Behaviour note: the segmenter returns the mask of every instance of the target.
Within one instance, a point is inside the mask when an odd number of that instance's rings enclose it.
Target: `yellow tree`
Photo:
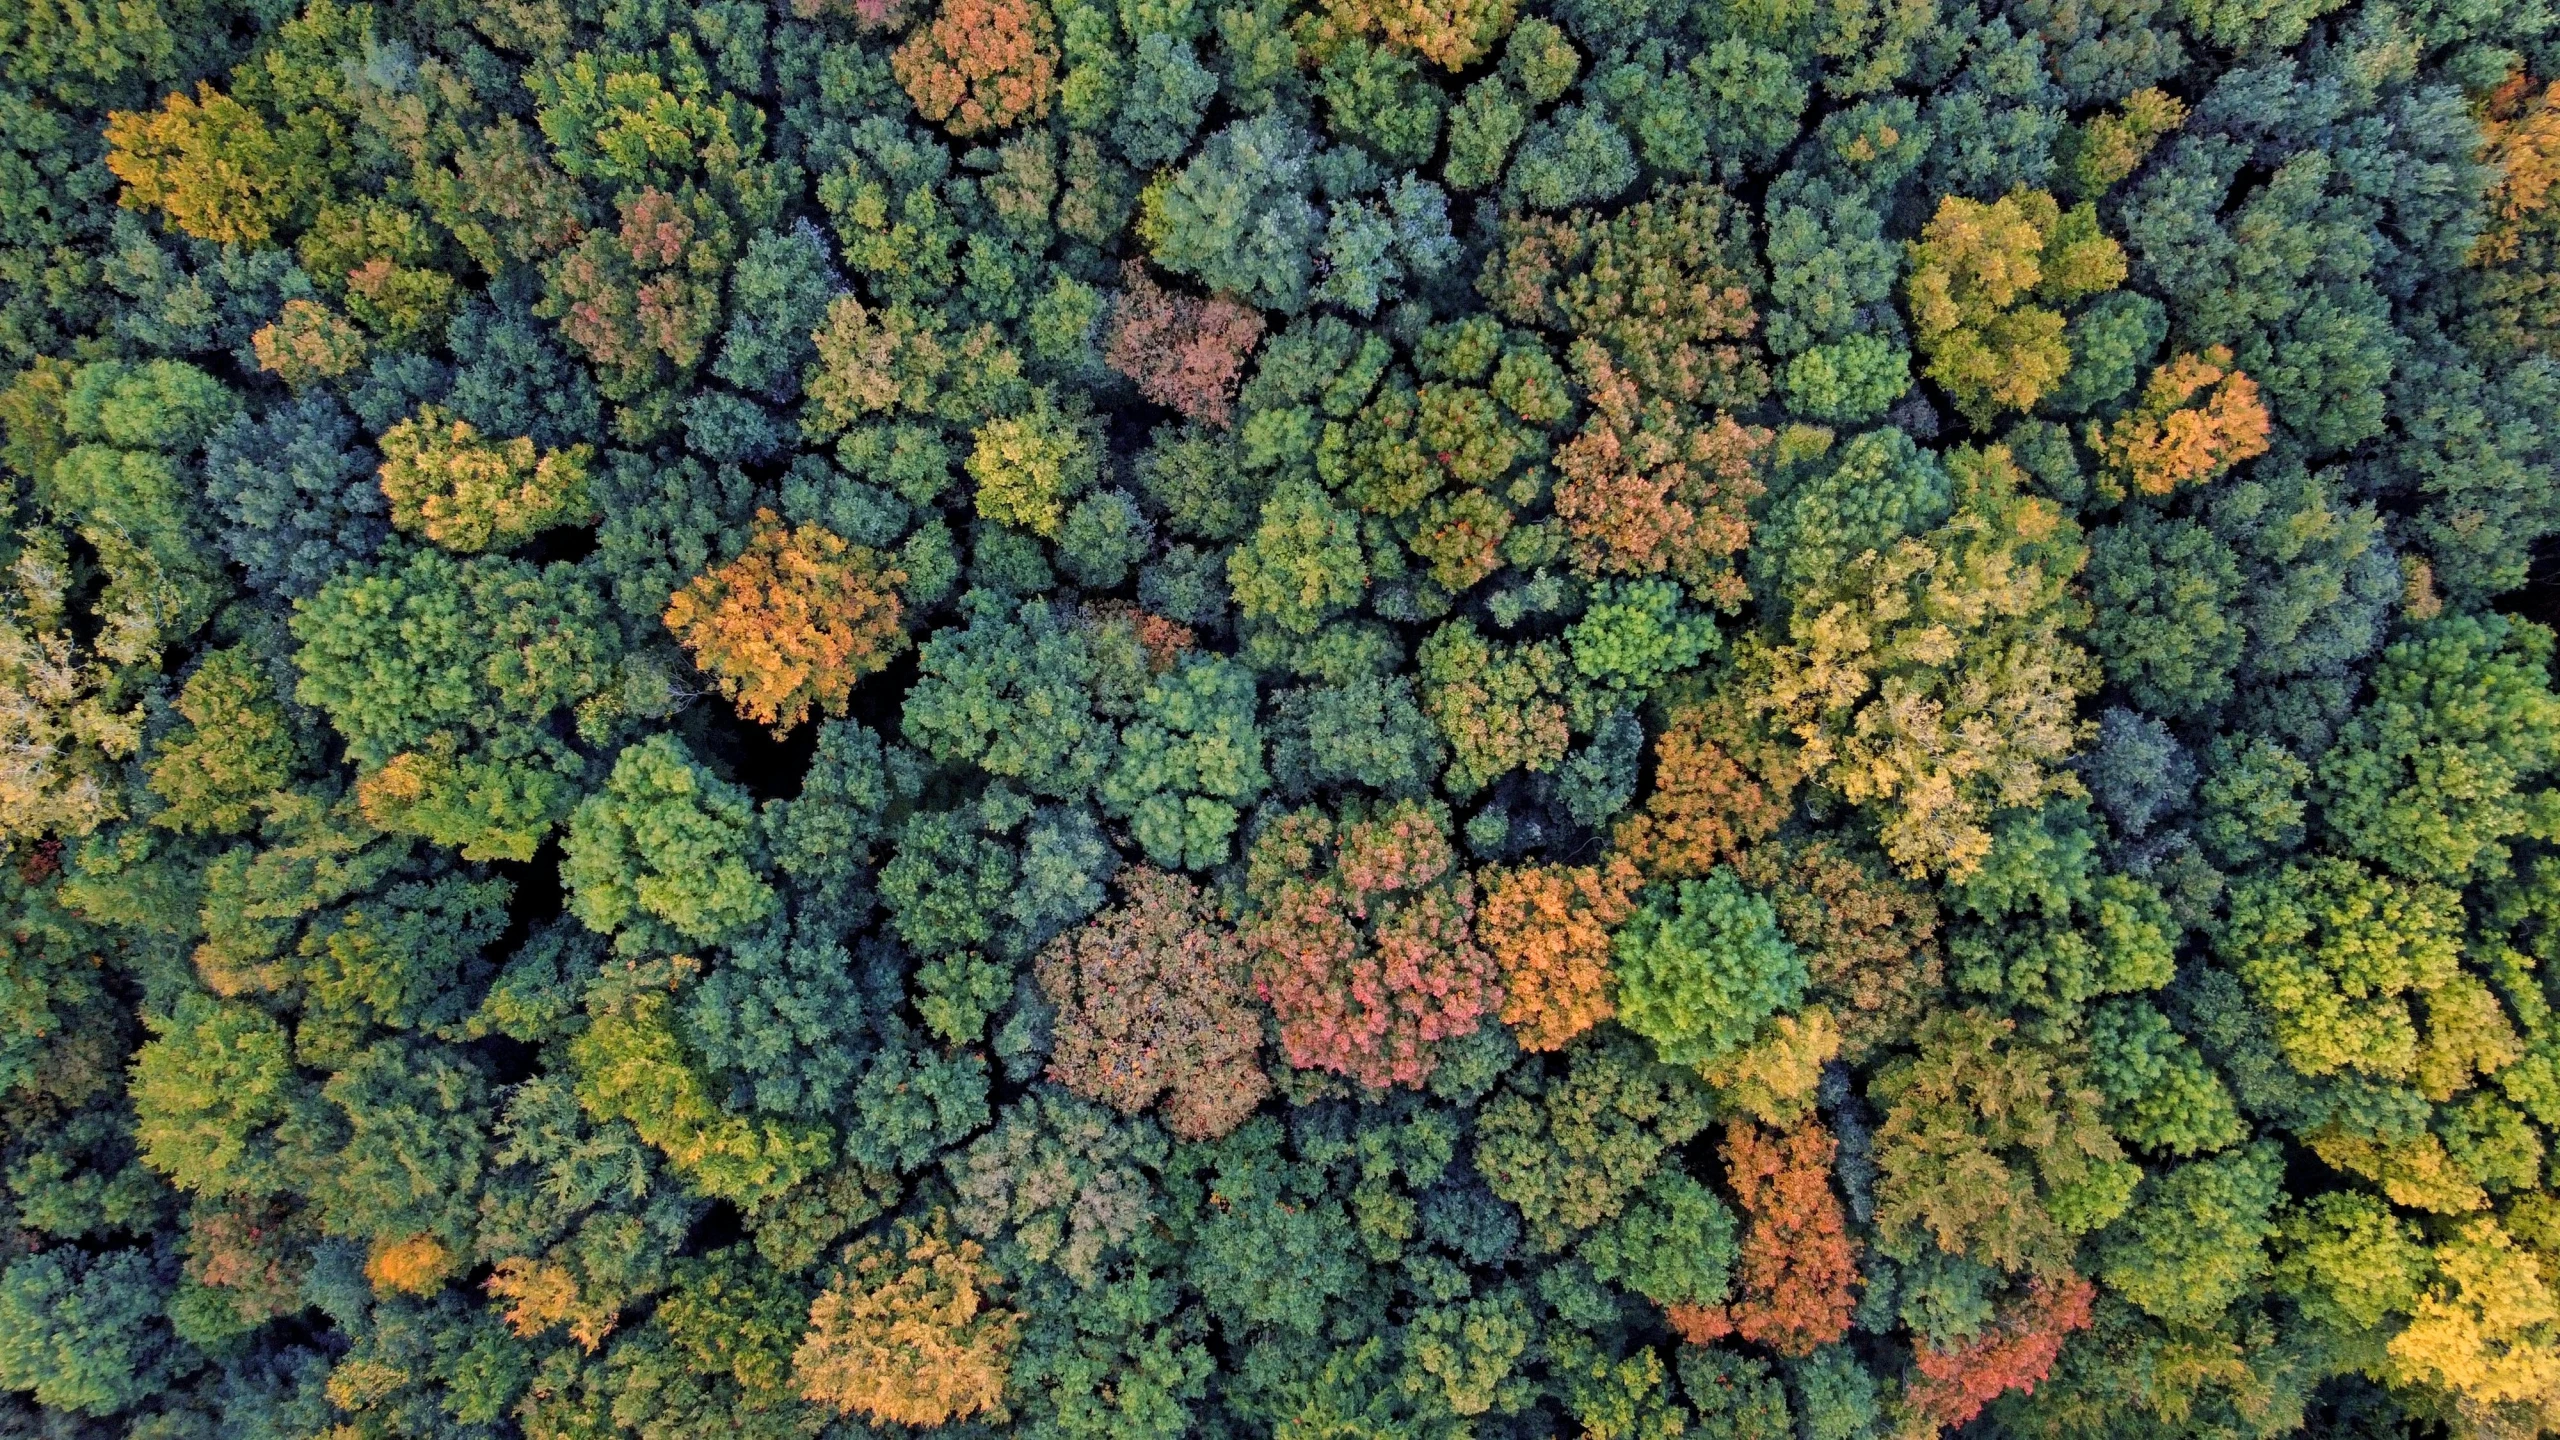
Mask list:
[[[2121,247],[2099,230],[2094,207],[2086,202],[2065,213],[2051,195],[2021,189],[1987,205],[1953,195],[1944,197],[1919,240],[1909,243],[1908,299],[1915,330],[1928,362],[1926,370],[1977,427],[2003,412],[2028,409],[2062,380],[2072,361],[2059,306],[2116,288],[2128,271]]]
[[[398,422],[380,438],[383,463],[378,474],[396,526],[464,554],[518,545],[543,529],[584,520],[589,514],[587,483],[592,447],[582,444],[540,455],[529,438],[492,441],[467,422],[428,405],[415,416]]]
[[[867,547],[853,545],[816,524],[786,528],[770,510],[759,510],[752,542],[738,558],[696,577],[671,598],[664,623],[745,717],[787,732],[816,708],[837,716],[845,715],[854,683],[884,668],[908,643],[896,588],[908,577]]]
[[[810,1328],[793,1359],[804,1398],[882,1423],[929,1427],[999,1408],[1020,1317],[990,1305],[987,1290],[992,1274],[976,1241],[947,1239],[947,1218],[938,1210],[923,1223],[901,1219],[887,1238],[867,1237],[848,1248],[832,1281],[811,1307]]]

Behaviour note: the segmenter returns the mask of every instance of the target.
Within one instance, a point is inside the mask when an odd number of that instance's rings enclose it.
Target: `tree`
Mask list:
[[[771,510],[759,510],[748,546],[738,558],[700,575],[669,599],[664,623],[746,717],[785,733],[817,710],[835,716],[846,714],[854,685],[892,662],[908,646],[898,589],[909,577],[870,548],[850,543],[819,525],[785,527]]]
[[[1702,880],[1687,880],[1648,892],[1628,920],[1612,936],[1618,1018],[1629,1030],[1651,1041],[1665,1064],[1709,1067],[1749,1044],[1767,1019],[1800,1003],[1808,978],[1802,958],[1778,932],[1775,914],[1767,899],[1746,888],[1729,868],[1719,867]]]
[[[597,1122],[626,1122],[700,1193],[747,1206],[772,1200],[826,1167],[834,1156],[834,1131],[824,1124],[737,1113],[724,1107],[680,1036],[665,992],[634,995],[618,1008],[592,1017],[589,1028],[569,1042],[578,1103]]]
[[[1945,196],[1918,240],[1909,243],[1908,304],[1930,377],[1945,388],[1978,429],[2003,411],[2028,409],[2063,379],[2072,359],[2064,340],[2064,317],[2055,307],[2114,289],[2128,273],[2122,248],[2099,230],[2094,208],[2086,202],[2065,213],[2049,195],[2022,189],[1987,205],[1954,195]]]
[[[574,914],[593,931],[625,934],[631,946],[719,943],[775,913],[780,901],[761,872],[764,858],[746,793],[708,773],[675,735],[660,733],[620,754],[603,789],[582,801],[572,817],[561,866]]]
[[[1122,731],[1117,760],[1098,791],[1106,812],[1129,819],[1134,837],[1152,862],[1170,868],[1208,869],[1226,860],[1242,808],[1257,799],[1268,781],[1256,719],[1258,693],[1251,673],[1231,660],[1197,653],[1183,656],[1152,681],[1139,697],[1137,717]]]
[[[2264,1142],[2214,1159],[2191,1162],[2148,1179],[2133,1208],[2099,1241],[2098,1275],[2109,1289],[2164,1322],[2193,1325],[2209,1323],[2256,1285],[2268,1269],[2266,1243],[2275,1233],[2274,1211],[2281,1197],[2282,1155],[2271,1142]]]
[[[548,286],[536,314],[558,321],[561,335],[583,352],[598,370],[598,388],[610,399],[633,403],[683,377],[700,364],[720,327],[718,277],[726,265],[732,237],[722,216],[697,216],[708,202],[693,203],[652,186],[619,199],[620,228],[590,232],[578,245],[551,258],[546,267]]]
[[[893,55],[892,70],[925,118],[964,138],[1045,116],[1056,84],[1057,55],[1053,23],[1046,7],[1030,0],[945,0],[930,23],[913,33]]]
[[[1808,1121],[1787,1132],[1770,1134],[1746,1119],[1729,1122],[1724,1150],[1727,1173],[1746,1218],[1740,1253],[1740,1297],[1730,1306],[1675,1308],[1670,1317],[1683,1336],[1700,1345],[1730,1333],[1798,1359],[1839,1340],[1848,1332],[1858,1281],[1857,1246],[1848,1234],[1846,1216],[1828,1181],[1837,1143],[1817,1122]]]
[[[1048,602],[1034,599],[1009,607],[1000,602],[973,607],[967,626],[938,630],[919,650],[920,677],[905,698],[901,733],[933,759],[948,764],[972,764],[1044,796],[1080,797],[1099,781],[1110,765],[1113,731],[1094,711],[1100,685],[1093,632]]]
[[[1717,1305],[1729,1291],[1735,1258],[1733,1213],[1707,1187],[1674,1168],[1658,1171],[1623,1212],[1582,1240],[1576,1252],[1602,1281],[1616,1284],[1674,1312],[1689,1313]]]
[[[2224,1148],[2245,1139],[2248,1132],[2228,1089],[2192,1046],[2157,1009],[2141,1001],[2117,1001],[2100,1008],[2091,1020],[2090,1075],[2110,1103],[2109,1124],[2118,1136],[2134,1145],[2165,1150],[2182,1157]]]
[[[1642,811],[1619,822],[1614,846],[1656,879],[1701,878],[1720,862],[1738,858],[1750,843],[1766,838],[1785,819],[1784,805],[1734,759],[1718,736],[1729,718],[1701,705],[1685,705],[1673,710],[1669,723],[1655,738],[1655,783]]]
[[[1306,483],[1285,482],[1265,501],[1255,531],[1229,556],[1228,579],[1240,611],[1248,621],[1269,623],[1293,635],[1310,636],[1334,614],[1360,601],[1370,576],[1354,517],[1335,505],[1321,489]]]
[[[1843,1058],[1855,1062],[1905,1032],[1917,1021],[1945,978],[1937,941],[1942,909],[1927,889],[1892,876],[1877,857],[1826,837],[1799,849],[1770,847],[1734,856],[1736,873],[1771,901],[1782,935],[1803,954],[1810,983],[1809,994],[1837,1021]]]
[[[2070,1333],[2089,1327],[2095,1288],[2083,1279],[2069,1275],[2059,1280],[2038,1279],[2030,1283],[2023,1297],[1987,1333],[1951,1351],[1924,1344],[1913,1357],[1917,1375],[1906,1388],[1905,1403],[1928,1427],[1941,1430],[1966,1424],[1992,1400],[2011,1390],[2031,1390],[2050,1373]]]
[[[108,168],[127,186],[123,201],[129,208],[161,208],[187,234],[219,243],[259,244],[308,222],[331,191],[342,133],[334,117],[319,109],[303,111],[280,128],[237,99],[199,81],[195,97],[173,91],[156,113],[119,112],[108,117]]]
[[[1206,896],[1183,877],[1140,868],[1122,879],[1122,902],[1053,942],[1040,954],[1036,972],[1042,991],[1059,1012],[1047,1075],[1074,1093],[1132,1115],[1160,1103],[1166,1128],[1187,1140],[1212,1139],[1231,1131],[1270,1090],[1258,1062],[1260,1020],[1248,1005],[1248,954]]]
[[[1244,942],[1253,959],[1255,991],[1275,1011],[1282,1054],[1292,1066],[1338,1072],[1371,1089],[1419,1086],[1438,1064],[1440,1043],[1464,1038],[1502,1003],[1494,963],[1474,939],[1475,888],[1450,847],[1445,811],[1409,800],[1368,809],[1353,802],[1338,822],[1317,809],[1297,810],[1276,818],[1249,842]]]
[[[180,1355],[161,1318],[169,1283],[146,1251],[122,1250],[91,1258],[67,1248],[18,1257],[0,1275],[0,1316],[9,1321],[0,1344],[0,1385],[32,1393],[43,1406],[104,1417],[144,1403],[175,1377]]]
[[[394,525],[461,553],[514,547],[546,528],[588,520],[587,469],[592,450],[584,444],[538,456],[529,437],[490,444],[471,424],[430,406],[390,428],[378,441],[384,458],[379,477]]]
[[[1098,1287],[1106,1271],[1134,1250],[1143,1251],[1154,1208],[1155,1175],[1164,1168],[1169,1152],[1162,1133],[1146,1121],[1124,1122],[1093,1106],[1039,1088],[1005,1110],[993,1129],[944,1161],[959,1201],[957,1220],[965,1231],[994,1247],[991,1256],[997,1273],[1035,1284],[1051,1271],[1081,1287]]]
[[[296,598],[310,597],[338,570],[371,558],[388,531],[383,519],[389,505],[379,485],[362,480],[375,463],[358,444],[355,420],[335,398],[316,392],[303,395],[258,417],[243,411],[207,437],[201,482],[215,513],[213,529],[223,552],[243,569],[252,588]]]
[[[2442,887],[2379,877],[2351,861],[2324,856],[2267,873],[2233,888],[2230,917],[2216,939],[2216,949],[2263,1006],[2286,1062],[2306,1075],[2327,1075],[2349,1067],[2384,1079],[2417,1079],[2424,1063],[2436,1088],[2458,1088],[2467,1067],[2454,1053],[2430,1055],[2439,1048],[2423,1038],[2413,1001],[2478,984],[2460,973],[2461,910],[2457,896]]]
[[[1607,361],[1575,359],[1595,392],[1623,371],[1642,402],[1659,398],[1720,409],[1744,409],[1765,395],[1769,381],[1757,347],[1748,340],[1757,324],[1754,299],[1766,284],[1753,258],[1748,220],[1721,190],[1692,184],[1635,204],[1604,220],[1583,211],[1564,218],[1531,218],[1505,223],[1501,247],[1488,259],[1477,289],[1513,323],[1565,330],[1604,349]]]
[[[2340,731],[2339,743],[2319,767],[2327,824],[2352,851],[2411,878],[2451,883],[2505,872],[2509,838],[2550,829],[2548,792],[2525,789],[2560,758],[2560,702],[2550,691],[2551,632],[2529,621],[2455,616],[2420,627],[2385,651],[2375,675],[2372,697]]]
[[[1586,574],[1639,575],[1669,573],[1702,599],[1728,608],[1742,596],[1733,560],[1748,544],[1747,504],[1762,491],[1754,463],[1768,436],[1720,416],[1710,426],[1689,424],[1667,401],[1647,398],[1631,376],[1616,369],[1597,345],[1579,341],[1572,356],[1594,407],[1581,429],[1557,454],[1556,512],[1567,528],[1577,568]]]
[[[1452,751],[1444,783],[1457,795],[1470,795],[1511,770],[1552,771],[1563,760],[1570,735],[1567,709],[1568,663],[1561,647],[1551,640],[1514,645],[1484,639],[1471,619],[1462,618],[1441,625],[1416,653],[1423,706]]]
[[[181,1188],[206,1195],[262,1197],[288,1188],[293,1178],[279,1143],[277,1130],[315,1099],[293,1068],[288,1034],[270,1017],[250,1005],[221,1002],[199,991],[182,997],[135,1056],[132,1091],[137,1116],[136,1139],[145,1161]]]
[[[1561,1076],[1536,1065],[1514,1074],[1480,1112],[1474,1162],[1495,1195],[1519,1207],[1534,1247],[1550,1254],[1620,1213],[1662,1166],[1670,1152],[1703,1131],[1711,1116],[1709,1097],[1693,1074],[1656,1063],[1640,1042],[1623,1034],[1600,1029],[1567,1045]]]
[[[2482,1404],[2547,1403],[2560,1379],[2560,1302],[2556,1304],[2536,1253],[2521,1246],[2492,1219],[2468,1220],[2434,1253],[2437,1278],[2419,1297],[2407,1327],[2388,1342],[2391,1374],[2402,1382],[2435,1385]]]
[[[1057,537],[1067,502],[1091,485],[1099,466],[1093,443],[1075,417],[1057,408],[1048,390],[1035,391],[1034,403],[1025,413],[988,420],[976,429],[965,468],[977,487],[977,513],[990,520],[1021,526],[1045,537]]]
[[[213,652],[186,681],[175,706],[185,723],[157,744],[147,766],[151,788],[167,805],[155,822],[180,831],[235,833],[251,827],[264,803],[291,783],[304,757],[304,746],[280,705],[274,678],[253,652],[244,647]]]
[[[1477,918],[1478,936],[1501,970],[1504,999],[1500,1019],[1512,1029],[1523,1050],[1552,1052],[1617,1012],[1610,993],[1610,931],[1633,914],[1634,868],[1622,859],[1601,866],[1523,866],[1515,869],[1493,868],[1479,874],[1486,891]]]
[[[2499,177],[2485,198],[2488,220],[2466,259],[2478,273],[2470,281],[2480,305],[2470,323],[2477,343],[2494,353],[2549,352],[2546,327],[2551,311],[2554,209],[2552,195],[2555,156],[2560,158],[2560,96],[2548,85],[2537,94],[2532,77],[2519,70],[2488,96],[2481,127],[2484,156],[2498,166]]]
[[[1146,190],[1138,227],[1158,264],[1258,307],[1293,312],[1303,307],[1312,278],[1312,257],[1322,216],[1307,194],[1314,151],[1312,138],[1277,112],[1265,112],[1217,130],[1185,166]]]
[[[730,316],[710,373],[742,389],[784,401],[800,391],[802,370],[815,354],[814,332],[826,318],[838,281],[817,228],[803,219],[789,228],[764,231],[749,242],[731,277]]]
[[[1509,0],[1455,0],[1451,3],[1422,3],[1418,0],[1399,0],[1395,3],[1373,3],[1369,0],[1328,0],[1327,19],[1354,34],[1378,36],[1384,43],[1411,51],[1451,72],[1465,69],[1488,52],[1510,30],[1516,5]]]
[[[924,1220],[901,1219],[883,1236],[866,1237],[850,1246],[809,1313],[810,1330],[792,1358],[800,1393],[806,1398],[880,1423],[932,1426],[999,1408],[1020,1317],[990,1304],[982,1251],[974,1240],[949,1240],[944,1212],[935,1211]]]
[[[1220,297],[1204,300],[1164,291],[1133,261],[1123,271],[1123,288],[1113,302],[1105,351],[1106,364],[1135,381],[1141,394],[1194,420],[1222,427],[1230,422],[1233,388],[1265,325],[1256,311]]]

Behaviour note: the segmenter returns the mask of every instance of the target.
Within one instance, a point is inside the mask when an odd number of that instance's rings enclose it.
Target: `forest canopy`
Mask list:
[[[1811,1440],[2522,1437],[2560,1422],[2560,12],[2542,0],[113,0],[0,0],[0,1433],[72,1440],[1182,1440]]]

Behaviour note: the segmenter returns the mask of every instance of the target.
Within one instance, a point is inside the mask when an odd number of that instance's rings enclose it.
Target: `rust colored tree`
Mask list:
[[[2089,1326],[2095,1289],[2087,1280],[2067,1274],[2058,1280],[2032,1281],[2022,1301],[1999,1318],[1987,1332],[1953,1350],[1939,1351],[1922,1340],[1914,1356],[1915,1375],[1908,1381],[1904,1401],[1911,1412],[1933,1430],[1951,1429],[1968,1423],[1991,1401],[2013,1389],[2031,1392],[2051,1371],[2069,1334]]]
[[[1726,730],[1716,706],[1690,705],[1677,709],[1656,741],[1656,783],[1642,810],[1618,823],[1613,847],[1639,865],[1650,879],[1697,878],[1774,832],[1787,813],[1782,797],[1774,797],[1720,743]]]
[[[946,0],[930,23],[910,36],[892,56],[892,71],[924,117],[959,137],[978,135],[1045,116],[1054,88],[1058,59],[1052,18],[1040,0]]]
[[[1327,17],[1332,24],[1357,35],[1374,35],[1387,44],[1410,51],[1448,71],[1461,70],[1484,56],[1512,27],[1518,0],[1328,0]]]
[[[1194,419],[1223,427],[1231,422],[1233,394],[1245,360],[1263,335],[1264,321],[1255,309],[1224,297],[1204,299],[1167,291],[1156,284],[1137,261],[1124,267],[1124,287],[1113,303],[1105,359],[1113,369],[1135,381],[1142,395]]]
[[[727,237],[718,225],[705,225],[679,198],[649,187],[621,202],[620,228],[596,231],[549,262],[549,287],[537,312],[558,321],[561,335],[582,350],[597,367],[600,389],[613,398],[633,398],[659,381],[697,366],[720,325],[719,276],[726,263]]]
[[[1730,1122],[1724,1152],[1729,1179],[1745,1217],[1738,1274],[1738,1298],[1723,1307],[1674,1307],[1669,1317],[1685,1338],[1700,1345],[1733,1333],[1790,1357],[1802,1357],[1846,1335],[1859,1279],[1856,1244],[1848,1235],[1844,1210],[1828,1180],[1837,1142],[1818,1120],[1808,1119],[1784,1132],[1769,1131],[1746,1119]]]
[[[1493,959],[1473,938],[1475,899],[1472,881],[1459,867],[1438,807],[1404,802],[1339,822],[1312,808],[1284,815],[1255,838],[1248,859],[1248,892],[1252,913],[1245,932],[1259,996],[1276,1011],[1283,1055],[1293,1067],[1332,1070],[1372,1089],[1420,1085],[1436,1065],[1435,1042],[1471,1034],[1502,1002]]]
[[[896,588],[907,576],[866,547],[854,545],[815,524],[786,529],[770,510],[759,510],[752,542],[740,557],[699,576],[670,599],[664,622],[744,716],[785,732],[816,709],[842,716],[856,681],[883,668],[907,645]]]
[[[1531,866],[1487,871],[1476,931],[1502,972],[1504,999],[1501,1017],[1526,1051],[1554,1051],[1615,1013],[1609,994],[1610,930],[1632,914],[1632,895],[1640,878],[1632,863],[1615,854],[1598,866]]]
[[[1707,424],[1693,424],[1669,401],[1652,397],[1597,344],[1586,339],[1576,344],[1572,355],[1593,407],[1581,430],[1557,451],[1554,508],[1566,527],[1576,567],[1586,574],[1671,574],[1704,599],[1727,606],[1739,604],[1747,591],[1734,563],[1750,540],[1747,505],[1763,488],[1754,463],[1769,434],[1720,415]]]
[[[1046,947],[1035,969],[1043,993],[1058,1010],[1048,1077],[1072,1092],[1130,1115],[1159,1103],[1166,1127],[1187,1140],[1224,1136],[1252,1112],[1270,1089],[1257,1059],[1262,1021],[1249,1002],[1246,952],[1207,895],[1181,876],[1141,866],[1126,874],[1121,902]]]

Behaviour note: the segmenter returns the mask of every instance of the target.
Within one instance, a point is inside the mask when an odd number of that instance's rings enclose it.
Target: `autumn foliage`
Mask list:
[[[1328,0],[1327,18],[1350,33],[1376,36],[1385,44],[1409,50],[1449,71],[1464,69],[1489,52],[1510,28],[1518,0]]]
[[[892,56],[892,70],[923,116],[961,137],[976,135],[1046,115],[1054,87],[1058,57],[1053,37],[1054,23],[1041,0],[945,0],[932,21],[911,35]]]
[[[1437,1064],[1433,1044],[1470,1033],[1502,1002],[1495,963],[1474,938],[1474,883],[1458,865],[1443,822],[1427,804],[1407,802],[1337,822],[1317,810],[1300,810],[1280,817],[1254,839],[1249,856],[1251,911],[1243,936],[1253,957],[1256,991],[1275,1013],[1282,1052],[1293,1067],[1331,1070],[1372,1088],[1419,1085]]]
[[[1227,298],[1197,298],[1163,290],[1134,260],[1124,267],[1123,289],[1114,301],[1104,359],[1115,370],[1132,378],[1145,398],[1174,409],[1188,417],[1224,427],[1230,421],[1234,389],[1245,362],[1263,333],[1264,323],[1258,311]]]
[[[1484,891],[1476,933],[1501,970],[1504,997],[1501,1018],[1526,1051],[1552,1051],[1616,1013],[1609,996],[1610,929],[1631,915],[1637,878],[1633,865],[1614,857],[1602,866],[1526,866],[1513,869],[1493,868],[1481,873]]]
[[[1585,341],[1575,352],[1593,410],[1581,431],[1557,451],[1555,509],[1572,540],[1576,565],[1587,574],[1670,574],[1704,597],[1730,603],[1743,594],[1733,563],[1750,539],[1746,505],[1762,488],[1753,463],[1768,437],[1722,416],[1705,425],[1692,424],[1663,400],[1652,400],[1598,348]]]
[[[1846,1335],[1859,1281],[1857,1243],[1848,1236],[1846,1214],[1828,1179],[1838,1143],[1818,1121],[1808,1119],[1787,1132],[1769,1132],[1749,1120],[1730,1122],[1723,1153],[1729,1181],[1745,1218],[1736,1299],[1723,1307],[1673,1309],[1669,1317],[1688,1339],[1703,1344],[1731,1333],[1789,1356],[1802,1357]]]
[[[2154,370],[2136,408],[2104,429],[2095,446],[2102,458],[2123,473],[2135,491],[2152,496],[2167,495],[2181,486],[2209,482],[2268,449],[2271,422],[2254,381],[2234,368],[2229,349],[2216,346],[2199,355],[2182,355]]]
[[[805,1398],[879,1423],[931,1427],[999,1408],[1020,1319],[993,1305],[987,1289],[993,1278],[974,1239],[950,1240],[939,1211],[922,1224],[902,1219],[887,1237],[866,1237],[848,1248],[832,1280],[809,1310],[809,1331],[792,1358],[800,1392]]]
[[[2079,1276],[2032,1280],[2022,1298],[2000,1315],[1987,1332],[1948,1351],[1920,1343],[1904,1401],[1928,1425],[1945,1430],[1968,1423],[1991,1401],[2013,1390],[2030,1392],[2049,1375],[2069,1334],[2088,1327],[2096,1288]]]
[[[1059,1010],[1048,1076],[1068,1090],[1132,1115],[1159,1103],[1166,1128],[1190,1140],[1212,1138],[1232,1129],[1267,1096],[1270,1086],[1258,1063],[1262,1022],[1249,1004],[1245,950],[1207,897],[1181,876],[1141,867],[1122,878],[1123,901],[1051,943],[1039,958],[1035,972],[1043,992]]]
[[[583,519],[588,508],[587,473],[592,448],[583,444],[537,456],[533,441],[523,437],[493,442],[468,423],[430,406],[386,431],[380,443],[384,459],[379,475],[394,524],[450,549],[466,553],[520,543],[542,529]]]
[[[1747,846],[1773,833],[1786,814],[1781,803],[1719,743],[1720,717],[1709,706],[1691,705],[1678,708],[1656,740],[1655,783],[1641,810],[1619,822],[1614,846],[1656,880],[1703,876],[1717,864],[1741,855]]]
[[[745,716],[781,731],[798,724],[814,709],[843,715],[856,681],[885,667],[907,644],[896,587],[907,577],[866,547],[854,545],[815,524],[786,527],[770,512],[759,512],[755,536],[739,558],[701,574],[671,598],[664,619],[669,629]]]

